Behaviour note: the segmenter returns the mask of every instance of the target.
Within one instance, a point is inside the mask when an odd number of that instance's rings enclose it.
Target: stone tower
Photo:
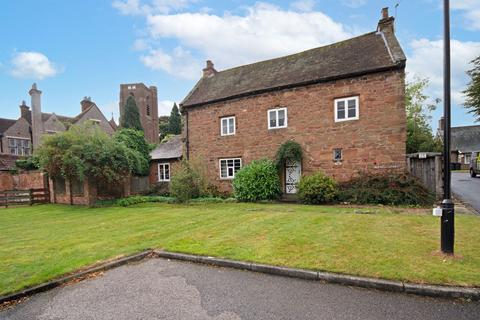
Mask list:
[[[40,143],[40,140],[44,130],[43,125],[41,107],[41,96],[42,92],[37,89],[36,83],[33,83],[32,87],[29,92],[31,99],[31,106],[32,110],[31,115],[32,137],[33,148],[35,149]]]
[[[129,96],[133,96],[135,98],[136,104],[139,110],[140,120],[145,133],[146,141],[150,143],[158,143],[159,138],[158,115],[158,111],[157,88],[154,86],[147,87],[142,83],[135,83],[131,84],[120,84],[120,100],[119,104],[120,110],[120,119],[123,115],[126,102]]]

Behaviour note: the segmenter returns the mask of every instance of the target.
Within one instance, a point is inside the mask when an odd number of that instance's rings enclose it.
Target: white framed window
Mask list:
[[[335,122],[338,122],[352,120],[359,120],[359,96],[353,96],[355,97],[350,97],[338,99],[335,99],[334,103],[335,113]]]
[[[235,117],[233,116],[229,117],[224,117],[220,119],[221,123],[221,136],[234,135],[235,133]]]
[[[11,137],[7,137],[8,139],[8,145],[10,154],[14,155],[27,156],[31,154],[31,149],[30,140],[28,139]]]
[[[335,148],[337,149],[333,149],[333,160],[336,162],[338,162],[343,160],[343,153],[341,148]]]
[[[241,158],[228,158],[219,160],[220,176],[221,179],[232,179],[235,177],[235,173],[240,170],[242,165],[241,160]]]
[[[471,160],[471,154],[465,154],[464,157],[464,164],[470,164]]]
[[[268,110],[268,129],[272,129],[285,128],[287,127],[287,108],[280,108],[276,109],[272,109]]]
[[[168,163],[159,163],[158,166],[158,181],[161,182],[170,181],[170,164]]]

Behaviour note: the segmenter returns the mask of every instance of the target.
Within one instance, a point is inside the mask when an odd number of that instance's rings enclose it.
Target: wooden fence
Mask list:
[[[50,194],[48,189],[42,188],[37,189],[17,190],[8,190],[0,192],[0,205],[6,207],[13,205],[31,205],[39,203],[50,203]]]

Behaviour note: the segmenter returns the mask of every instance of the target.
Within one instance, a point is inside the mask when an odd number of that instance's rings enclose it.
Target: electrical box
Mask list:
[[[437,208],[433,208],[433,216],[440,217],[442,216],[443,212],[442,208],[440,207],[435,207]]]

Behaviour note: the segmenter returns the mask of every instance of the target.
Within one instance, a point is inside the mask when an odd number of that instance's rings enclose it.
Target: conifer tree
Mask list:
[[[140,118],[139,111],[134,98],[133,96],[129,96],[126,102],[125,108],[124,109],[124,113],[120,121],[120,127],[127,129],[133,129],[141,131],[143,131],[143,128],[141,124]]]
[[[176,135],[181,133],[181,116],[178,107],[176,103],[174,103],[169,119],[168,130],[170,134],[174,134]]]

